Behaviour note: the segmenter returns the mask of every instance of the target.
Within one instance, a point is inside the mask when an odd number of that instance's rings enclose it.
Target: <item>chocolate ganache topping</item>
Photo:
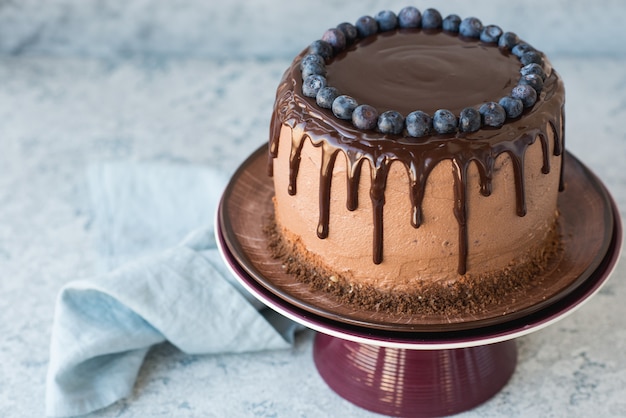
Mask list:
[[[477,105],[507,96],[518,82],[520,66],[518,58],[510,53],[474,40],[463,40],[457,36],[442,32],[437,34],[407,30],[385,32],[370,36],[334,57],[327,67],[327,80],[342,93],[354,97],[358,103],[366,103],[373,106],[381,113],[387,110],[396,110],[405,116],[418,109],[433,115],[437,109],[447,109],[458,115],[465,107]]]
[[[364,161],[368,161],[371,168],[370,198],[373,211],[373,263],[383,262],[383,210],[387,177],[391,163],[400,161],[406,169],[409,182],[407,195],[413,209],[407,216],[407,226],[417,228],[422,224],[421,203],[429,174],[441,161],[450,160],[453,166],[455,204],[452,209],[458,224],[459,251],[458,274],[465,274],[467,259],[467,178],[469,165],[475,162],[480,178],[480,193],[485,196],[491,195],[495,159],[502,154],[508,154],[512,163],[516,194],[516,210],[519,217],[526,214],[524,174],[524,156],[528,147],[539,139],[543,150],[543,174],[550,172],[550,154],[563,157],[564,151],[564,91],[561,79],[541,54],[544,78],[535,103],[525,107],[522,114],[497,127],[486,126],[484,122],[474,132],[456,132],[441,135],[432,129],[427,136],[417,138],[408,135],[406,129],[400,135],[384,134],[375,129],[357,129],[350,121],[335,117],[331,110],[318,106],[315,98],[302,94],[303,80],[300,63],[310,53],[309,48],[300,54],[285,73],[278,88],[270,131],[269,176],[273,175],[273,159],[277,157],[281,126],[286,125],[292,129],[288,194],[295,195],[301,149],[307,139],[321,151],[319,190],[319,216],[317,234],[320,239],[328,237],[331,182],[334,164],[339,153],[343,153],[347,161],[348,210],[355,210],[359,204],[358,185]],[[437,109],[447,109],[457,115],[465,108],[478,108],[486,103],[511,95],[511,91],[524,75],[519,73],[524,64],[511,50],[513,46],[504,47],[440,30],[408,29],[398,28],[361,38],[325,61],[325,80],[343,94],[351,95],[358,103],[368,103],[380,112],[395,110],[404,116],[418,109],[432,115]],[[549,130],[554,141],[551,153]],[[561,162],[561,191],[563,186]]]

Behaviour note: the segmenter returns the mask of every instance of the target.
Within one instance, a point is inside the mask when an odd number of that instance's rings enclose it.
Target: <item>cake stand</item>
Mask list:
[[[516,338],[549,326],[572,312],[597,293],[613,271],[619,257],[622,241],[622,227],[615,203],[599,179],[572,155],[566,154],[564,177],[567,189],[559,196],[560,225],[564,248],[562,253],[543,275],[542,284],[529,290],[525,299],[497,307],[480,315],[453,318],[441,317],[401,317],[383,313],[362,312],[337,303],[328,295],[313,291],[307,285],[297,282],[282,270],[281,263],[270,255],[263,227],[272,212],[273,184],[267,174],[267,147],[262,147],[247,159],[233,176],[222,198],[217,212],[216,233],[219,249],[228,266],[244,287],[270,308],[295,321],[317,331],[313,349],[314,362],[320,375],[335,392],[347,400],[367,410],[391,416],[428,417],[451,415],[473,408],[498,393],[514,372],[517,361]]]

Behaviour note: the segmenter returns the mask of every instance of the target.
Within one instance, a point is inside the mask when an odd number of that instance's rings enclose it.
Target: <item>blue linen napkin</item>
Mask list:
[[[130,394],[144,358],[151,346],[168,341],[186,353],[203,354],[289,348],[300,326],[266,308],[245,291],[232,276],[218,254],[213,228],[214,211],[226,181],[225,175],[205,167],[151,163],[110,163],[91,167],[88,177],[94,211],[93,227],[101,234],[100,246],[105,266],[122,264],[110,272],[66,284],[58,295],[52,330],[50,357],[46,387],[46,415],[51,416],[82,415],[109,405]],[[193,226],[193,231],[178,244],[171,244]]]

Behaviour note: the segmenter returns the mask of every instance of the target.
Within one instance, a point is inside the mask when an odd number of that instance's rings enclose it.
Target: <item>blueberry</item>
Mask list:
[[[511,97],[516,98],[521,100],[525,108],[531,107],[536,103],[537,99],[537,92],[531,86],[523,84],[519,84],[513,88],[511,93]]]
[[[440,109],[435,112],[433,119],[433,127],[436,132],[440,134],[448,134],[456,132],[458,124],[457,118],[451,111],[444,109]]]
[[[478,18],[472,17],[467,17],[461,21],[459,28],[459,35],[470,38],[479,38],[483,28],[482,22]]]
[[[372,106],[365,104],[363,104],[356,107],[352,113],[352,122],[354,126],[358,129],[365,130],[369,130],[374,129],[377,125],[378,117],[378,113],[376,109]]]
[[[305,96],[310,97],[315,97],[320,89],[326,86],[327,83],[326,78],[320,75],[310,75],[304,79],[302,87],[302,91]]]
[[[520,72],[522,76],[530,74],[535,74],[540,76],[544,81],[547,76],[545,72],[542,67],[538,64],[534,63],[531,63],[521,68]]]
[[[348,22],[343,22],[338,25],[337,28],[342,31],[346,40],[346,44],[349,45],[353,43],[358,37],[358,32],[355,26]]]
[[[410,113],[406,118],[405,122],[407,131],[410,137],[422,137],[427,135],[431,132],[432,128],[432,119],[427,113],[418,110]]]
[[[332,48],[334,53],[341,51],[346,48],[346,40],[345,36],[341,30],[336,28],[331,28],[326,31],[323,35],[322,40],[330,44]]]
[[[429,8],[424,11],[422,15],[422,28],[427,29],[437,29],[441,28],[443,19],[439,11],[433,8]]]
[[[313,54],[322,56],[325,60],[329,60],[333,55],[333,50],[331,45],[326,42],[322,40],[316,40],[310,45],[308,50],[309,54]]]
[[[379,32],[383,32],[392,30],[396,28],[398,22],[397,17],[395,13],[389,10],[380,11],[375,17],[376,22],[377,20],[378,28]]]
[[[378,30],[378,25],[376,21],[373,17],[365,15],[359,18],[355,23],[359,37],[364,38],[376,34]]]
[[[452,33],[458,33],[461,21],[461,17],[455,14],[449,14],[442,22],[442,26],[443,30]]]
[[[326,67],[323,58],[319,55],[309,54],[304,57],[300,64],[301,72],[302,70],[302,78],[304,79],[310,75],[316,74],[324,76],[326,75]]]
[[[307,65],[311,63],[315,63],[324,65],[325,64],[325,60],[324,59],[321,55],[309,53],[303,57],[300,63],[300,69],[303,70],[306,66]]]
[[[499,104],[495,102],[486,102],[479,108],[479,112],[482,117],[482,122],[484,126],[499,127],[504,124],[506,117],[506,113],[503,107]]]
[[[407,6],[400,10],[397,16],[398,20],[398,26],[401,28],[419,28],[421,25],[421,12],[416,8],[412,6]]]
[[[398,135],[402,133],[404,126],[404,117],[398,112],[393,110],[389,110],[382,113],[379,117],[377,126],[379,131],[385,134],[391,134]]]
[[[479,111],[471,107],[469,107],[462,110],[460,114],[459,121],[459,130],[462,132],[474,132],[480,129],[481,125],[481,116]]]
[[[503,33],[502,29],[496,25],[488,25],[483,28],[480,34],[480,41],[487,43],[498,43],[499,39]]]
[[[519,58],[521,58],[524,53],[529,51],[533,51],[536,49],[530,45],[524,42],[520,42],[514,46],[511,51],[511,52]]]
[[[516,45],[519,43],[519,38],[515,33],[511,32],[506,32],[499,38],[498,42],[498,46],[505,49],[510,50]]]
[[[325,65],[321,65],[316,63],[311,63],[305,67],[302,71],[302,75],[303,79],[304,79],[310,75],[317,75],[326,76],[326,69]]]
[[[352,119],[352,114],[358,105],[355,99],[350,96],[346,95],[340,95],[336,97],[332,104],[332,111],[335,116],[340,119],[348,120]]]
[[[513,119],[518,117],[522,114],[524,107],[522,102],[520,99],[506,96],[499,100],[499,104],[504,108],[507,118]]]
[[[321,88],[318,92],[316,96],[316,101],[317,105],[323,108],[330,109],[332,108],[332,104],[335,99],[340,95],[338,89],[330,86],[325,87]]]
[[[528,74],[522,76],[519,82],[519,84],[528,85],[532,87],[537,93],[540,93],[543,88],[543,82],[542,77],[536,74]]]
[[[532,50],[533,51],[528,51],[523,53],[521,57],[519,58],[521,63],[524,65],[532,64],[533,63],[537,64],[541,66],[543,65],[544,61],[542,54],[538,51]]]

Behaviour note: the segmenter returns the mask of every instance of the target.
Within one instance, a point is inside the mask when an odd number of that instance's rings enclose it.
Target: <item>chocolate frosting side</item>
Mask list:
[[[377,264],[383,261],[383,210],[387,177],[392,162],[399,161],[406,167],[410,187],[408,194],[413,208],[406,221],[418,229],[422,221],[421,206],[427,179],[433,168],[445,159],[453,162],[455,206],[453,210],[459,226],[459,249],[458,274],[465,274],[467,257],[467,176],[470,163],[475,162],[479,171],[481,195],[491,195],[495,159],[504,152],[510,156],[514,172],[517,215],[524,216],[526,212],[524,176],[524,158],[526,149],[538,139],[543,149],[543,174],[551,172],[547,129],[552,131],[554,139],[553,155],[564,157],[564,90],[562,81],[556,72],[546,64],[547,77],[537,103],[516,120],[508,120],[501,128],[484,128],[476,132],[415,138],[383,134],[373,131],[361,131],[353,127],[351,122],[338,119],[328,110],[318,107],[314,100],[301,94],[302,81],[299,65],[306,49],[294,61],[279,83],[270,129],[268,175],[273,175],[273,158],[277,157],[281,125],[288,125],[292,130],[288,194],[295,195],[301,150],[306,138],[322,150],[322,165],[320,171],[318,238],[325,239],[329,231],[330,184],[335,160],[339,152],[345,153],[348,164],[348,210],[356,210],[358,203],[358,185],[362,165],[367,159],[372,167],[370,197],[374,215],[373,262]],[[518,59],[495,47],[445,34],[398,30],[362,40],[327,64],[329,84],[338,88],[342,94],[351,94],[358,102],[372,105],[380,111],[397,110],[405,115],[414,110],[422,110],[431,114],[439,108],[446,108],[458,115],[461,109],[469,106],[478,108],[485,101],[497,101],[508,94],[520,77]],[[301,136],[293,135],[294,127],[298,127],[305,133]],[[370,67],[364,68],[381,56],[387,57]],[[561,163],[561,189],[563,188]]]

